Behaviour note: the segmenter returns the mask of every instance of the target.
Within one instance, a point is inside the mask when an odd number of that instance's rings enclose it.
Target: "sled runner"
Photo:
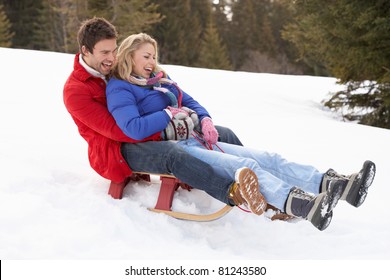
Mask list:
[[[144,180],[150,182],[150,175],[160,176],[161,184],[159,195],[156,204],[154,208],[148,208],[148,210],[158,213],[163,213],[172,217],[179,219],[193,221],[210,221],[218,219],[222,217],[230,211],[234,207],[226,205],[221,209],[213,213],[207,214],[192,214],[180,212],[173,211],[171,210],[174,193],[180,187],[189,191],[191,190],[191,187],[181,181],[172,175],[164,174],[133,173],[133,175],[123,182],[119,183],[111,182],[108,194],[109,194],[115,199],[121,199],[123,195],[123,191],[125,187],[129,181],[137,181]]]
[[[144,180],[150,182],[150,175],[160,176],[161,184],[159,195],[156,204],[154,208],[148,208],[151,212],[162,213],[178,219],[192,221],[212,221],[222,217],[234,208],[230,205],[226,205],[216,212],[208,214],[193,214],[174,211],[171,210],[174,193],[180,187],[189,191],[193,189],[172,175],[164,174],[134,173],[133,175],[123,182],[119,183],[111,182],[108,194],[112,196],[115,199],[121,199],[123,195],[123,190],[130,181],[137,181]],[[266,208],[272,210],[276,213],[269,219],[274,220],[289,220],[293,217],[279,211],[279,210],[268,204]]]
[[[162,210],[154,208],[148,208],[148,210],[153,211],[151,212],[162,213],[168,215],[177,219],[192,221],[195,221],[204,222],[216,220],[222,217],[230,211],[233,207],[229,205],[225,205],[223,208],[213,213],[209,214],[192,214],[180,212],[169,210]]]

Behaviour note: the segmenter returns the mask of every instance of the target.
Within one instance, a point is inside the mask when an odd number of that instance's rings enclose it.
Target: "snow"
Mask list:
[[[385,260],[390,258],[390,220],[388,216],[390,169],[390,131],[343,121],[336,115],[322,106],[321,101],[340,88],[335,78],[223,71],[167,65],[163,66],[176,82],[209,110],[215,123],[232,128],[246,146],[279,153],[288,160],[313,165],[323,171],[332,168],[341,173],[348,174],[359,170],[367,158],[377,164],[377,174],[366,201],[360,208],[354,208],[343,201],[337,205],[331,225],[322,233],[306,221],[290,222],[272,221],[264,215],[260,217],[235,209],[217,221],[200,223],[177,220],[164,215],[150,212],[145,208],[154,206],[159,190],[159,177],[153,177],[152,183],[143,182],[131,183],[127,186],[122,200],[114,200],[107,194],[109,182],[95,173],[90,167],[87,158],[87,146],[65,108],[62,99],[63,85],[73,67],[73,55],[48,52],[0,48],[3,66],[0,71],[2,83],[0,110],[0,159],[1,175],[0,198],[0,258],[8,260],[198,260],[337,260]],[[206,213],[221,208],[222,204],[200,191],[181,190],[175,194],[173,209],[195,213]]]

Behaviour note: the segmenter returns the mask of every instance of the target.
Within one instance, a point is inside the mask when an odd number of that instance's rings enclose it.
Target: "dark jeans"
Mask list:
[[[123,143],[121,147],[121,151],[129,166],[133,171],[162,174],[172,174],[183,182],[197,189],[203,190],[213,197],[225,203],[228,203],[227,196],[233,181],[216,168],[196,158],[185,151],[176,143],[168,141],[148,141],[150,142],[137,143],[133,144],[129,143]]]
[[[230,129],[226,127],[218,126],[217,125],[215,126],[218,132],[219,136],[218,141],[221,142],[237,145],[244,146],[234,132]]]
[[[183,182],[194,188],[202,190],[206,192],[213,197],[225,203],[229,204],[227,196],[233,181],[218,167],[212,166],[196,158],[188,153],[181,147],[174,142],[166,141],[157,142],[151,141],[140,143],[123,143],[121,147],[122,154],[131,169],[136,172],[142,172],[162,174],[172,174]],[[242,145],[239,139],[230,129],[218,126],[217,129],[220,135],[220,140],[231,141],[232,144]]]

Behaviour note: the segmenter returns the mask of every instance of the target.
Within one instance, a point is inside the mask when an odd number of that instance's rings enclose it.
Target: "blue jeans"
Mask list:
[[[219,135],[218,141],[221,142],[237,145],[244,146],[234,132],[230,129],[226,127],[214,125],[217,130]]]
[[[134,144],[128,143],[122,143],[121,148],[121,152],[127,163],[132,170],[136,172],[142,172],[162,174],[172,174],[183,182],[194,188],[203,190],[215,198],[223,202],[228,204],[228,193],[233,182],[233,177],[224,175],[227,173],[221,168],[210,166],[209,164],[194,157],[186,152],[178,145],[172,142],[162,141],[164,142],[147,142]],[[243,145],[239,139],[231,129],[221,126],[215,126],[219,134],[219,141],[239,145]]]
[[[284,210],[285,202],[292,187],[296,186],[307,192],[318,194],[322,178],[324,174],[320,172],[315,168],[311,166],[298,164],[293,162],[289,162],[277,154],[261,151],[240,146],[223,143],[218,142],[218,146],[224,151],[222,152],[215,145],[212,150],[208,150],[199,143],[195,138],[178,142],[177,145],[181,147],[190,154],[201,160],[206,162],[214,167],[218,167],[225,171],[225,176],[234,181],[234,175],[236,170],[242,167],[249,167],[255,172],[259,180],[260,190],[266,199],[268,203],[279,209]]]
[[[159,174],[172,174],[183,182],[194,188],[202,190],[206,192],[213,197],[229,205],[228,196],[230,188],[234,181],[231,176],[226,176],[224,170],[218,166],[214,167],[203,161],[193,156],[176,143],[169,141],[150,141],[141,143],[122,143],[121,148],[121,152],[129,167],[135,172],[143,172]]]

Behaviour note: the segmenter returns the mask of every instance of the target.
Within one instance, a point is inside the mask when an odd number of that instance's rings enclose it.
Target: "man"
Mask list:
[[[127,179],[133,171],[164,174],[171,173],[183,182],[195,188],[203,190],[215,198],[228,204],[235,205],[234,201],[240,201],[247,204],[253,209],[264,202],[259,190],[256,175],[248,168],[236,171],[237,173],[227,177],[224,172],[190,155],[177,145],[169,141],[160,141],[160,132],[145,139],[139,140],[132,139],[124,135],[107,109],[106,96],[105,92],[106,88],[107,78],[116,59],[117,43],[117,33],[114,26],[103,18],[94,18],[84,22],[81,26],[78,33],[79,53],[75,56],[74,69],[67,80],[64,87],[64,104],[78,127],[80,135],[88,142],[88,153],[91,166],[101,176],[112,181],[112,183],[125,185]],[[234,144],[242,144],[231,130],[221,127],[217,127],[221,141],[225,141]],[[254,179],[246,181],[250,183],[243,182],[244,177]],[[132,143],[135,145],[122,145],[122,143]],[[260,210],[257,214],[261,214],[264,209]]]

